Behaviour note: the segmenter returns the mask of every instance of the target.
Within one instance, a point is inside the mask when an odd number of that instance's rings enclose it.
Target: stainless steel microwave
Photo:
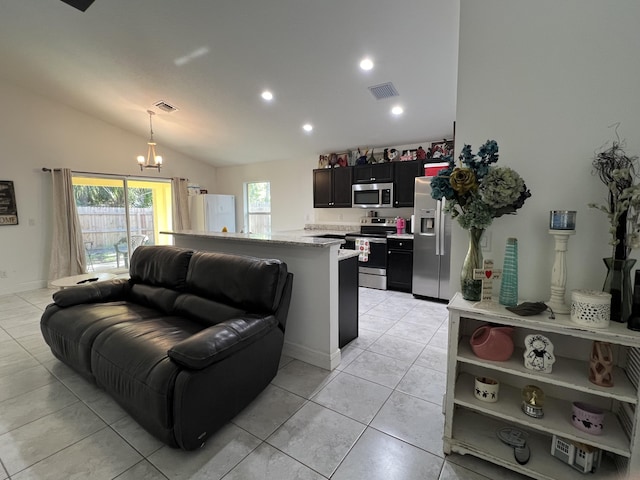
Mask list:
[[[389,208],[393,207],[393,183],[381,183],[377,184],[352,184],[352,207],[373,208]]]

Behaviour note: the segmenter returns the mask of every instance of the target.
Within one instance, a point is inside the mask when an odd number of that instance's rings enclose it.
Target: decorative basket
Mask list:
[[[610,322],[611,300],[611,294],[602,291],[582,290],[572,290],[571,320],[578,324],[594,328],[607,328]]]

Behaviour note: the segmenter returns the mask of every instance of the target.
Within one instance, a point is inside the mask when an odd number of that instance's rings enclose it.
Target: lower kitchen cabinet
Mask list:
[[[359,273],[358,256],[354,256],[339,261],[339,347],[342,348],[354,339],[358,337],[358,325]]]
[[[388,238],[387,243],[388,248],[387,263],[387,289],[394,290],[412,292],[413,248],[413,240],[409,239],[396,239]]]
[[[449,335],[446,395],[445,400],[444,453],[470,454],[537,479],[556,480],[589,479],[594,480],[615,478],[616,470],[621,478],[632,478],[640,472],[640,425],[638,421],[639,403],[638,388],[640,356],[640,334],[628,330],[625,324],[612,322],[608,328],[598,329],[579,325],[571,321],[569,315],[558,315],[550,320],[548,311],[538,315],[522,317],[510,312],[498,304],[483,308],[464,300],[458,292],[449,303]],[[487,325],[512,327],[515,351],[507,361],[489,361],[476,356],[469,342],[476,328]],[[550,374],[524,367],[525,345],[525,337],[532,334],[542,335],[552,343],[555,359]],[[612,349],[614,385],[609,388],[589,382],[590,361],[594,341],[608,342]],[[605,412],[602,430],[596,435],[577,429],[572,422],[572,402],[588,403]],[[498,439],[496,432],[506,426],[525,431],[531,459],[523,465],[514,460],[514,449]],[[552,443],[559,457],[572,450],[591,456],[600,450],[602,457],[600,465],[588,477],[552,454]],[[527,416],[522,410],[522,390],[527,385],[534,385],[544,391],[543,418]],[[495,379],[499,382],[498,400],[493,404],[476,398],[474,381],[480,377]],[[573,462],[578,464],[584,461],[577,453]]]

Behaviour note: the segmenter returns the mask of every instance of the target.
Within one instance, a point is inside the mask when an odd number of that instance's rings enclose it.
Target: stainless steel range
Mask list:
[[[375,217],[365,217],[361,219],[361,227],[360,232],[349,233],[345,236],[346,248],[351,249],[356,249],[356,244],[367,242],[368,250],[367,254],[359,256],[359,286],[383,290],[387,290],[387,234],[396,232],[396,225],[395,218]]]

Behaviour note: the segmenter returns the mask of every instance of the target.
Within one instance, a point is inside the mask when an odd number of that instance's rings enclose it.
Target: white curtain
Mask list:
[[[191,229],[190,218],[188,204],[188,180],[175,177],[171,179],[172,187],[172,210],[173,230],[175,231]]]
[[[80,224],[73,193],[71,169],[62,169],[56,170],[52,169],[53,213],[53,233],[49,274],[49,281],[68,276],[77,275],[86,272],[86,259]]]

